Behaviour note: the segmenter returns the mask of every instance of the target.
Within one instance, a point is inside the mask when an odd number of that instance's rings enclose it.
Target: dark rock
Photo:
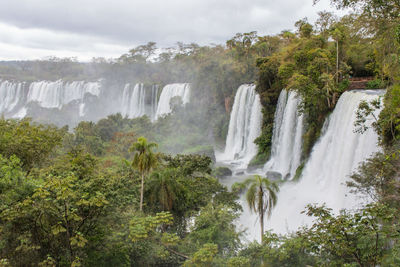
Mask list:
[[[266,177],[269,179],[274,180],[281,180],[282,178],[282,174],[278,172],[274,171],[269,171],[266,173]]]
[[[225,177],[232,176],[232,171],[227,167],[217,167],[214,172],[214,175],[219,178],[223,178]]]

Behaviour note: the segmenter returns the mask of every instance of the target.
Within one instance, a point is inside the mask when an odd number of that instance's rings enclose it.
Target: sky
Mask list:
[[[43,59],[50,56],[65,57],[75,57],[82,61],[88,61],[94,57],[116,58],[125,53],[131,48],[152,41],[156,42],[158,47],[168,47],[173,45],[177,42],[189,43],[194,42],[201,45],[222,44],[239,32],[257,31],[259,35],[273,34],[292,29],[295,22],[305,17],[312,23],[317,17],[317,12],[323,10],[334,11],[327,0],[322,0],[313,7],[312,0],[0,0],[0,60]]]

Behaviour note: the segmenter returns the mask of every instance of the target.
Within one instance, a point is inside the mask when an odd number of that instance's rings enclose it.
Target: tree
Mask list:
[[[363,13],[373,17],[384,18],[388,17],[397,19],[400,11],[400,2],[397,0],[338,0],[331,0],[331,3],[335,5],[339,9],[344,9],[349,8],[358,9],[362,11]],[[314,0],[315,5],[320,0]]]
[[[38,166],[46,160],[61,142],[64,133],[62,131],[50,126],[36,125],[31,123],[30,119],[25,119],[18,121],[9,119],[9,120],[0,119],[0,154],[6,157],[10,157],[15,154],[21,161],[23,169],[28,170],[35,166]]]
[[[140,211],[143,211],[143,203],[144,185],[144,181],[145,177],[151,170],[157,166],[158,162],[159,155],[154,153],[152,150],[158,146],[156,143],[148,143],[146,138],[142,137],[139,137],[136,143],[132,145],[131,149],[135,154],[132,162],[132,166],[138,170],[141,174],[141,179],[140,202]]]
[[[105,185],[111,180],[102,175],[96,175],[95,159],[88,154],[77,151],[60,158],[55,164],[45,169],[31,173],[31,177],[27,178],[21,173],[20,162],[13,155],[5,166],[4,161],[0,156],[0,198],[1,202],[0,211],[0,225],[2,240],[0,255],[10,260],[11,265],[16,266],[39,265],[37,264],[50,256],[57,262],[57,266],[69,266],[73,263],[77,263],[87,258],[86,249],[102,246],[103,238],[108,229],[103,226],[111,207],[107,197],[110,186]]]
[[[217,204],[210,202],[207,206],[203,207],[195,218],[189,233],[185,239],[185,250],[198,250],[202,246],[208,243],[212,243],[218,246],[218,254],[225,258],[234,255],[235,253],[241,246],[240,238],[242,237],[243,232],[239,230],[235,222],[239,218],[239,213],[232,210],[229,206],[221,204]]]
[[[158,172],[154,172],[151,176],[151,178],[147,187],[147,191],[149,196],[149,201],[154,205],[160,207],[162,211],[170,211],[174,208],[176,199],[183,194],[183,187],[177,180],[177,176],[180,174],[174,169],[165,169]]]
[[[350,213],[344,210],[339,215],[334,216],[331,209],[321,206],[316,206],[308,205],[305,213],[309,216],[315,217],[315,222],[310,228],[298,233],[299,235],[307,238],[306,245],[310,247],[312,252],[322,261],[319,265],[322,263],[330,262],[330,266],[395,266],[383,264],[384,258],[389,255],[396,244],[399,236],[397,223],[395,217],[396,211],[380,203],[374,203],[368,205],[363,209],[354,213]]]
[[[131,49],[128,54],[126,54],[122,55],[119,59],[120,62],[125,63],[146,63],[155,52],[157,48],[155,42],[148,42],[148,43],[144,45],[140,45],[136,47]]]
[[[264,229],[264,215],[267,214],[267,218],[270,217],[272,210],[275,206],[277,202],[277,193],[279,192],[279,188],[278,184],[272,181],[267,178],[264,178],[259,175],[255,175],[247,179],[241,184],[238,185],[241,187],[248,187],[246,194],[246,199],[251,211],[257,212],[260,218],[261,236],[261,241],[263,241]]]

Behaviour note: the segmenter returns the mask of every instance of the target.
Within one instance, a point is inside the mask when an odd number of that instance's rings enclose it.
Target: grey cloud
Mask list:
[[[256,30],[261,27],[272,33],[291,26],[294,17],[299,18],[298,10],[303,6],[307,6],[312,11],[312,0],[285,0],[277,1],[265,0],[261,1],[257,0],[240,1],[236,0],[185,0],[181,1],[175,0],[138,0],[134,1],[124,0],[115,1],[73,0],[68,1],[48,0],[15,0],[1,3],[0,14],[0,21],[18,26],[22,28],[39,28],[97,36],[126,43],[140,43],[152,40],[164,43],[169,43],[173,41],[198,41],[215,39],[220,42],[237,32]],[[254,18],[252,15],[254,10],[265,10],[272,15],[268,17],[258,16]],[[177,40],[171,40],[171,37],[181,37]]]
[[[312,7],[312,0],[159,0],[116,0],[112,1],[98,0],[14,0],[10,1],[4,0],[0,3],[0,41],[4,44],[15,44],[22,47],[35,49],[76,51],[82,53],[86,50],[99,53],[104,51],[98,47],[116,47],[120,49],[134,46],[151,41],[157,42],[159,46],[170,46],[178,41],[189,42],[196,42],[200,44],[223,43],[237,32],[257,31],[261,34],[270,34],[279,32],[284,29],[292,28],[295,21],[306,16],[316,18],[316,10],[326,9],[330,0],[324,0],[316,7]]]

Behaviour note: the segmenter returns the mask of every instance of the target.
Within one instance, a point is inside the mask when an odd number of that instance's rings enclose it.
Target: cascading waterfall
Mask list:
[[[126,116],[130,118],[134,118],[139,117],[145,115],[145,89],[143,85],[144,84],[139,83],[137,84],[136,85],[132,87],[130,84],[126,84],[123,92],[122,105],[122,115]]]
[[[157,107],[158,86],[156,85],[151,86],[151,88],[147,88],[141,83],[136,84],[132,87],[129,83],[124,86],[122,98],[122,115],[131,118],[142,117],[140,116],[147,115],[152,121],[154,120]]]
[[[181,97],[183,105],[189,103],[190,99],[190,84],[186,83],[175,83],[173,84],[169,84],[165,86],[162,90],[158,104],[156,113],[155,117],[156,119],[162,116],[171,112],[170,102],[173,97],[177,96]]]
[[[149,110],[145,112],[150,115],[149,116],[153,122],[156,118],[157,107],[158,101],[158,94],[159,86],[157,85],[153,85],[151,88],[150,103]]]
[[[8,113],[13,111],[13,109],[17,107],[18,104],[23,100],[24,96],[24,90],[23,92],[24,83],[20,82],[1,81],[0,79],[0,114]]]
[[[240,86],[236,94],[230,118],[229,126],[225,149],[222,155],[218,155],[218,160],[230,162],[236,165],[240,168],[246,168],[251,159],[257,154],[257,147],[254,141],[261,133],[261,119],[262,121],[261,105],[259,96],[255,91],[255,85],[249,84],[245,84]]]
[[[280,233],[285,233],[296,230],[302,225],[311,223],[312,219],[301,213],[307,204],[324,203],[335,212],[345,208],[355,208],[361,202],[360,197],[349,193],[349,190],[345,184],[349,179],[349,175],[356,169],[361,162],[379,150],[377,143],[378,139],[377,134],[370,127],[366,132],[362,134],[354,132],[354,123],[356,116],[355,112],[359,104],[363,100],[370,101],[377,98],[383,91],[355,91],[345,92],[340,98],[334,111],[328,119],[324,132],[319,141],[315,145],[298,183],[290,182],[283,185],[278,196],[278,203],[274,210],[270,219],[266,225],[266,229],[271,229],[275,232]],[[249,218],[247,223],[251,224],[255,219],[254,215],[253,218]]]
[[[88,93],[97,96],[100,94],[100,87],[99,83],[95,82],[90,82],[78,81],[67,83],[65,83],[61,80],[59,80],[54,82],[50,81],[46,81],[34,82],[30,84],[28,93],[27,98],[27,103],[32,102],[37,102],[41,107],[46,108],[56,108],[61,109],[63,105],[65,105],[75,100],[79,100],[83,101],[85,93]],[[80,113],[83,113],[84,107],[80,110]]]
[[[297,167],[300,165],[302,148],[303,122],[303,115],[299,113],[300,98],[295,91],[290,91],[282,90],[279,97],[275,113],[273,134],[272,141],[271,156],[269,161],[264,165],[264,172],[271,172],[279,173],[283,179],[289,179],[294,177]]]

